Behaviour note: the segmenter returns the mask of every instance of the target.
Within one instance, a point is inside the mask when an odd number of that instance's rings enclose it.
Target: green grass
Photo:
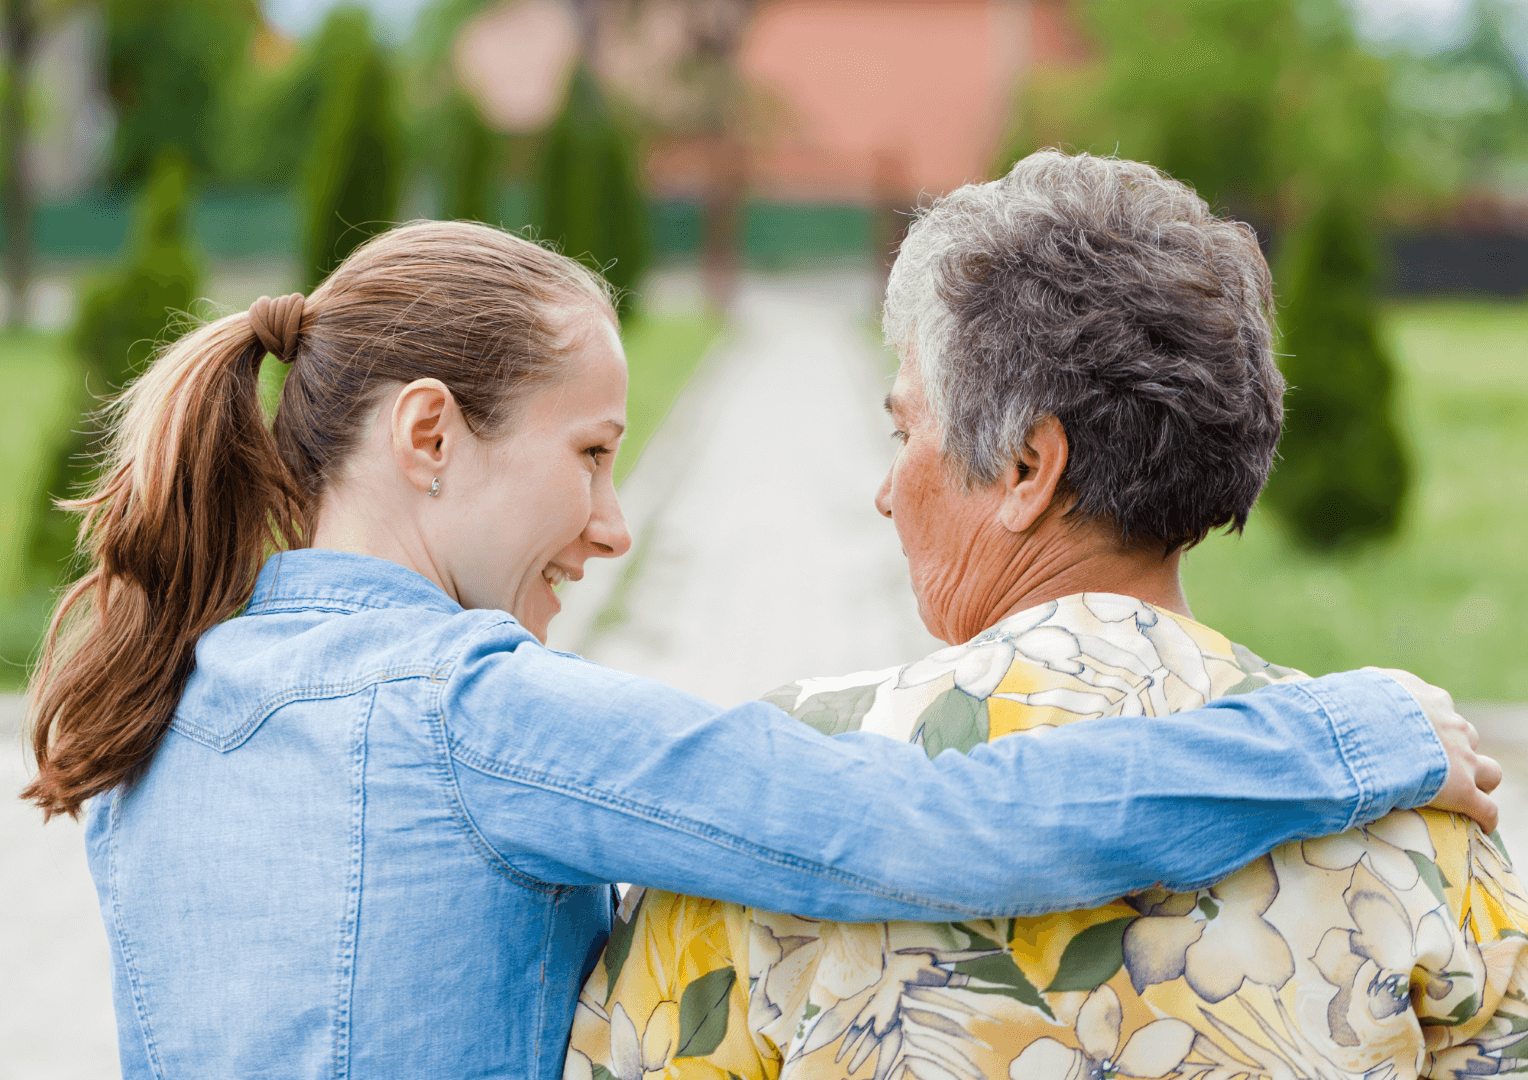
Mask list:
[[[1243,537],[1214,537],[1186,557],[1184,576],[1190,604],[1198,618],[1270,660],[1317,674],[1369,664],[1409,668],[1466,700],[1528,701],[1528,650],[1522,633],[1528,610],[1528,304],[1429,302],[1393,307],[1385,326],[1400,365],[1400,417],[1411,442],[1416,479],[1401,532],[1392,540],[1340,557],[1325,557],[1295,548],[1272,515],[1257,512]]]
[[[72,382],[79,371],[60,334],[0,334],[0,384],[6,388],[0,403],[0,457],[7,465],[0,473],[0,687],[21,685],[25,677],[25,664],[47,618],[50,596],[34,586],[29,592],[24,556],[28,524],[37,487],[59,437],[76,418],[69,409]]]
[[[721,320],[713,316],[696,315],[683,317],[635,319],[628,322],[623,334],[630,375],[627,408],[628,427],[615,466],[616,482],[620,482],[635,463],[648,441],[666,417],[677,396],[721,331]]]

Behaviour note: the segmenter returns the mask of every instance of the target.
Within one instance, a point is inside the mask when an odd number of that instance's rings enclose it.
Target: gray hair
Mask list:
[[[962,187],[920,210],[890,274],[883,318],[888,340],[903,356],[911,349],[943,433],[943,453],[955,477],[970,487],[994,484],[1014,462],[1035,424],[1048,414],[1062,422],[1070,447],[1062,488],[1076,497],[1071,513],[1113,524],[1122,542],[1149,537],[1170,551],[1196,543],[1218,526],[1240,530],[1267,477],[1281,429],[1284,382],[1272,358],[1272,281],[1252,228],[1216,217],[1192,189],[1144,163],[1044,150],[1020,160],[1002,180]]]

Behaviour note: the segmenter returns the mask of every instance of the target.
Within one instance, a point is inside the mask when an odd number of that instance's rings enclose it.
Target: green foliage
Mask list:
[[[261,18],[256,0],[105,0],[107,86],[117,113],[110,178],[116,183],[139,184],[147,177],[163,148],[179,148],[196,174],[214,172],[221,138],[218,129],[228,91],[238,80],[247,62],[248,46]]]
[[[117,392],[140,373],[158,345],[173,336],[173,322],[190,308],[200,289],[200,269],[187,243],[188,163],[176,149],[163,152],[137,202],[131,248],[121,268],[84,284],[70,344],[83,364],[80,411],[88,409],[91,395],[104,396]],[[75,497],[95,475],[93,456],[100,448],[95,434],[80,429],[61,442],[39,494],[28,544],[28,563],[43,575],[55,575],[70,561],[75,535],[75,520],[51,506],[52,499]]]
[[[559,244],[564,252],[603,272],[608,280],[622,291],[622,309],[629,308],[630,292],[638,282],[648,262],[648,212],[639,183],[634,138],[588,70],[581,65],[574,71],[565,105],[546,137],[538,178],[539,222],[542,238]]]
[[[1333,187],[1361,184],[1370,192],[1391,181],[1396,171],[1388,140],[1392,122],[1387,96],[1387,68],[1357,47],[1345,13],[1331,0],[1083,0],[1077,6],[1101,57],[1091,68],[1038,72],[1024,91],[1019,124],[1003,165],[1042,145],[1054,144],[1148,161],[1192,185],[1210,201],[1260,216],[1279,216],[1293,204],[1316,202]]]
[[[1504,167],[1528,161],[1528,75],[1511,43],[1513,16],[1503,0],[1475,0],[1472,9],[1473,32],[1461,45],[1430,56],[1399,56],[1392,94],[1407,123],[1401,137],[1408,161],[1428,180],[1443,188],[1499,181]]]
[[[333,72],[346,68],[348,52],[355,44],[348,20],[332,18],[285,63],[272,72],[248,68],[231,92],[234,99],[222,131],[224,173],[237,179],[286,187],[301,174],[313,140],[316,121],[325,100],[325,89]]]
[[[366,11],[345,7],[332,13],[322,35],[332,40],[334,64],[324,73],[324,87],[304,172],[307,221],[304,256],[307,288],[313,287],[363,241],[395,220],[399,205],[405,151],[394,76],[388,56],[374,38]]]
[[[494,204],[504,147],[502,137],[484,121],[477,103],[466,92],[456,91],[447,101],[442,119],[441,190],[443,216],[448,219],[494,222],[497,217]]]
[[[496,0],[432,0],[416,16],[410,37],[413,54],[431,77],[448,68],[453,45],[462,27],[477,15],[491,6]]]
[[[1340,198],[1330,199],[1290,242],[1280,270],[1287,306],[1283,318],[1282,365],[1291,386],[1281,460],[1267,491],[1267,499],[1304,543],[1328,548],[1393,534],[1398,527],[1410,477],[1409,465],[1394,418],[1393,363],[1379,335],[1375,288],[1378,275],[1373,242],[1364,227],[1362,217]]]

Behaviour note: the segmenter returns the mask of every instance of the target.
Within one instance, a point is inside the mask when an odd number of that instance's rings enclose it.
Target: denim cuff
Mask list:
[[[1448,774],[1448,758],[1439,738],[1418,702],[1399,682],[1375,670],[1338,673],[1300,684],[1316,701],[1330,725],[1339,750],[1358,789],[1358,801],[1347,828],[1367,824],[1398,808],[1411,808],[1428,804],[1441,788]]]

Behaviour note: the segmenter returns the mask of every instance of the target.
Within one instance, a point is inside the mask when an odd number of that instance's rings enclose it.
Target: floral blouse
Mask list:
[[[1092,910],[1036,917],[946,924],[822,922],[691,897],[633,889],[620,907],[610,942],[579,998],[565,1080],[873,1078],[877,1080],[1114,1080],[1270,1080],[1479,1076],[1528,1072],[1528,898],[1498,840],[1462,817],[1424,810],[1395,812],[1364,829],[1283,847],[1212,886],[1187,895],[1153,890]],[[1197,707],[1208,700],[1303,675],[1270,665],[1201,624],[1123,596],[1083,593],[1014,615],[968,642],[899,669],[793,683],[768,698],[825,733],[859,729],[917,742],[931,755],[1018,733],[1101,716],[1154,716]]]

